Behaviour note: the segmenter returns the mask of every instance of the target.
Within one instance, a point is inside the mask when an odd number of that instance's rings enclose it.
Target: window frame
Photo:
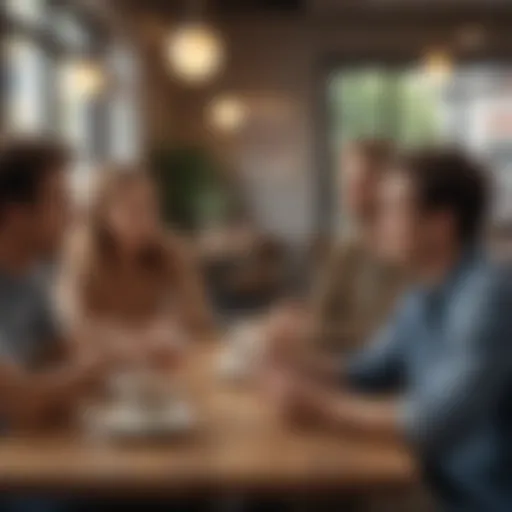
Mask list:
[[[111,34],[104,21],[91,10],[84,7],[79,3],[71,0],[46,0],[43,10],[43,21],[38,25],[9,16],[6,6],[0,7],[0,39],[1,49],[0,127],[3,131],[7,128],[6,109],[8,98],[8,58],[5,50],[7,42],[12,38],[18,37],[34,44],[38,47],[48,60],[49,64],[45,69],[43,76],[43,104],[45,109],[46,125],[44,132],[52,132],[52,128],[59,125],[61,117],[58,94],[58,67],[60,62],[67,58],[90,58],[101,63],[105,62],[111,42]],[[69,14],[90,34],[90,44],[81,50],[67,45],[51,27],[50,21],[53,14],[59,11]],[[104,104],[109,99],[101,97],[94,101],[91,129],[94,158],[100,160],[104,158],[110,146],[112,134],[103,128],[108,125],[108,109],[104,108]]]

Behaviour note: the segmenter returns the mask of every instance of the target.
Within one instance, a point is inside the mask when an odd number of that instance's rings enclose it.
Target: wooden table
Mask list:
[[[188,365],[187,376],[189,394],[199,412],[200,424],[195,434],[165,443],[122,446],[98,444],[76,433],[29,435],[5,438],[0,441],[0,489],[12,491],[78,491],[100,493],[161,493],[213,491],[282,492],[292,490],[300,492],[377,490],[381,488],[404,488],[413,483],[413,466],[405,450],[396,446],[372,443],[356,437],[344,437],[319,432],[295,430],[284,424],[256,390],[234,386],[221,382],[216,375],[217,347],[197,348]]]

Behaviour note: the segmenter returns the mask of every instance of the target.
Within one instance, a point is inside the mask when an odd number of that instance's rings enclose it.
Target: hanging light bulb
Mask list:
[[[95,61],[91,59],[74,59],[67,62],[63,65],[63,82],[62,82],[64,93],[67,97],[71,97],[90,98],[98,96],[104,89],[106,85],[106,78],[102,67]]]
[[[215,98],[209,105],[208,115],[210,124],[218,131],[227,132],[234,132],[240,129],[246,121],[247,115],[247,109],[243,102],[234,96],[220,96],[222,97]]]
[[[219,72],[224,62],[225,55],[223,42],[215,30],[203,23],[191,23],[183,26],[174,31],[169,37],[166,46],[166,55],[171,70],[180,78],[187,82],[197,84],[209,81]]]

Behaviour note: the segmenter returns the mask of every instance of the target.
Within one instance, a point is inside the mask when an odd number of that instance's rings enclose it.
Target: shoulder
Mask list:
[[[512,298],[512,267],[494,262],[486,261],[481,261],[469,274],[457,291],[457,302],[476,309],[488,304],[496,305],[496,302],[500,303],[503,302],[509,305]]]
[[[478,266],[468,277],[458,290],[452,306],[451,325],[456,331],[465,333],[469,339],[484,339],[486,344],[494,344],[499,345],[503,341],[508,342],[512,337],[512,273],[510,267],[485,262]]]
[[[395,320],[401,323],[407,323],[415,321],[420,313],[421,313],[424,296],[423,292],[420,288],[412,286],[407,287],[409,288],[405,288],[401,295],[397,298],[395,309],[395,314],[394,316]]]

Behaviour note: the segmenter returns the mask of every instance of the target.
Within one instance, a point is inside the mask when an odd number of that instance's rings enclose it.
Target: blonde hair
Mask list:
[[[107,210],[112,201],[127,188],[139,184],[148,184],[153,187],[152,177],[147,172],[136,167],[111,167],[104,170],[101,180],[98,184],[94,199],[91,204],[87,217],[87,231],[89,243],[90,263],[95,266],[99,265],[103,266],[114,263],[118,252],[118,248],[114,234],[110,232],[106,219]],[[137,259],[141,269],[166,277],[170,276],[168,241],[162,233],[162,236],[154,239],[141,249]]]

